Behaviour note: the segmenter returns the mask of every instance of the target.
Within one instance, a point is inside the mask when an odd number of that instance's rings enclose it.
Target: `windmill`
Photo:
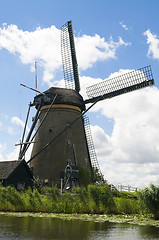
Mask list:
[[[98,102],[107,99],[142,88],[153,85],[154,82],[150,65],[149,66],[130,72],[115,78],[104,81],[99,84],[94,85],[87,88],[88,99],[84,100],[80,93],[80,85],[73,33],[72,22],[69,21],[61,27],[61,49],[65,84],[65,88],[61,88],[53,87],[35,96],[33,103],[29,104],[28,111],[19,154],[19,159],[23,159],[28,148],[34,140],[34,143],[30,159],[28,162],[33,169],[34,176],[38,176],[42,181],[50,186],[60,186],[61,182],[66,190],[67,185],[86,185],[92,181],[92,173],[96,171],[102,176],[95,151],[88,118],[86,117],[85,113]],[[29,133],[24,143],[24,137],[30,109],[31,106],[35,106],[37,111],[35,116]],[[38,121],[38,126],[34,134],[32,133]],[[89,107],[85,108],[88,103]]]

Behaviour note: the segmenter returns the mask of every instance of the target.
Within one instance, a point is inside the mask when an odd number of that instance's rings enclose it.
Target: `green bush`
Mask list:
[[[107,180],[104,179],[104,175],[102,174],[101,173],[98,168],[93,168],[92,171],[92,178],[93,184],[100,185],[102,185],[107,184]]]
[[[139,194],[139,198],[141,202],[141,205],[143,205],[143,209],[146,208],[146,210],[153,214],[155,219],[159,219],[159,186],[155,186],[154,184],[151,184],[149,188],[147,187],[146,187],[137,194]]]
[[[50,196],[52,199],[53,200],[55,201],[60,198],[60,189],[59,189],[55,187],[53,188],[46,187],[42,189],[41,193],[45,195]]]
[[[92,180],[91,175],[89,171],[85,169],[79,164],[78,166],[79,172],[79,181],[81,186],[85,186],[85,187],[92,182]]]
[[[101,212],[110,212],[114,207],[115,206],[112,193],[108,187],[107,185],[102,185],[98,186],[94,185],[89,185],[88,188],[88,193],[90,197],[95,203],[97,211]]]
[[[140,211],[140,205],[138,200],[125,198],[119,197],[121,198],[117,197],[114,197],[114,200],[116,208],[116,213],[121,214],[138,214]]]

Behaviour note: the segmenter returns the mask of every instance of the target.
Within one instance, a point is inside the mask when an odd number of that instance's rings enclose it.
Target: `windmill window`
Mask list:
[[[59,94],[57,97],[57,100],[61,100],[61,96]]]
[[[18,181],[17,185],[17,189],[18,191],[22,191],[25,187],[25,183],[24,182],[20,182],[20,184]]]
[[[49,179],[45,179],[44,182],[46,184],[50,183],[49,182]]]
[[[71,147],[72,145],[71,140],[69,138],[67,141],[67,147]]]

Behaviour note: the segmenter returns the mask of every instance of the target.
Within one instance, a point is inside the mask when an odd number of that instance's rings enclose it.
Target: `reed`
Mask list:
[[[138,209],[139,209],[137,200],[127,196],[113,196],[113,194],[110,190],[107,185],[98,186],[96,185],[89,185],[87,188],[83,187],[77,187],[73,189],[71,193],[67,192],[61,195],[60,190],[56,188],[45,188],[41,189],[40,194],[37,189],[28,189],[22,192],[18,192],[15,188],[10,186],[6,188],[1,185],[0,188],[0,211],[15,211],[38,212],[61,213],[68,213],[66,214],[75,213],[101,214],[110,213],[138,213]],[[120,193],[117,194],[120,195]]]

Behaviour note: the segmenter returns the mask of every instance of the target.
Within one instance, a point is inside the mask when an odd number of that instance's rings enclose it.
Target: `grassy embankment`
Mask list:
[[[40,194],[37,189],[33,190],[29,189],[23,192],[18,192],[17,190],[10,186],[6,188],[0,185],[0,211],[15,211],[40,212],[63,213],[83,213],[100,214],[109,213],[122,214],[120,213],[127,214],[138,213],[141,209],[139,201],[136,193],[120,193],[117,191],[111,192],[107,186],[108,185],[102,186],[89,185],[87,189],[85,188],[74,188],[71,194],[67,192],[61,196],[59,189],[55,188],[43,188]]]
[[[147,214],[152,213],[155,219],[159,219],[159,187],[152,185],[148,188],[144,188],[144,189],[137,193],[122,193],[116,190],[111,192],[107,186],[108,185],[98,186],[94,185],[90,185],[86,188],[82,187],[73,189],[72,193],[67,192],[61,196],[59,189],[55,188],[43,188],[40,194],[37,189],[33,190],[29,189],[23,192],[19,192],[14,188],[10,186],[6,188],[0,185],[0,211],[25,212],[32,212],[55,213],[60,213],[71,214],[75,213],[82,214]]]

